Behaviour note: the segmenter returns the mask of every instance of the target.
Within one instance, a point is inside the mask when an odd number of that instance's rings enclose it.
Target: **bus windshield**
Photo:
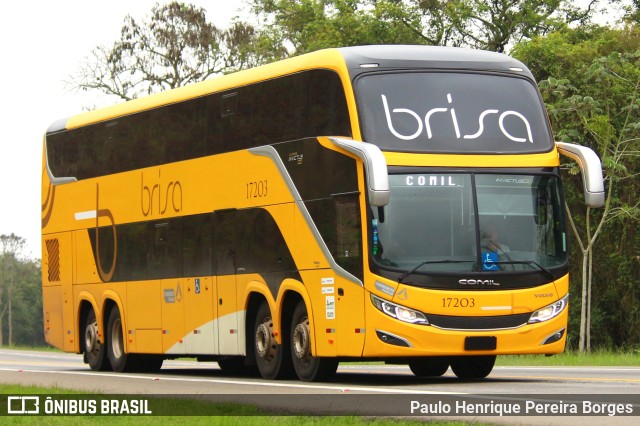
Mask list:
[[[364,141],[380,146],[383,151],[453,153],[524,153],[547,152],[553,148],[550,130],[544,113],[543,106],[534,84],[526,79],[493,74],[428,72],[407,72],[403,73],[377,73],[358,78],[356,85]]]
[[[374,209],[371,224],[373,259],[379,268],[402,273],[430,275],[444,273],[498,271],[543,271],[564,265],[568,258],[558,177],[551,175],[525,175],[437,173],[433,174],[390,174],[390,203],[383,208]]]

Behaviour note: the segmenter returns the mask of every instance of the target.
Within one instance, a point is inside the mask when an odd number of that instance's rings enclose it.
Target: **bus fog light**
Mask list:
[[[423,313],[382,299],[372,294],[371,299],[374,306],[379,310],[392,317],[405,322],[421,324],[428,324],[428,321]]]
[[[568,303],[568,299],[569,295],[567,294],[566,296],[554,303],[538,310],[533,313],[530,318],[528,322],[530,324],[538,323],[542,322],[547,321],[557,316],[566,309]]]
[[[564,328],[560,330],[547,337],[542,343],[542,345],[545,345],[549,344],[554,343],[561,340],[564,335],[565,330]]]

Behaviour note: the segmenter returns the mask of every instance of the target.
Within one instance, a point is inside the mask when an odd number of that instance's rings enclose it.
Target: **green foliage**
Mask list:
[[[564,353],[548,357],[539,355],[527,355],[499,356],[496,361],[496,365],[501,366],[582,366],[586,367],[601,366],[640,366],[640,357],[638,357],[638,349],[633,349],[625,351],[595,350],[588,354],[567,349]]]
[[[12,344],[18,345],[39,346],[45,345],[43,330],[41,272],[41,267],[39,261],[25,260],[17,265],[18,270],[17,285],[17,289],[13,303],[13,340]]]
[[[280,45],[288,47],[292,55],[324,48],[366,44],[414,44],[464,46],[502,52],[517,41],[546,33],[567,23],[584,21],[594,12],[589,8],[594,1],[588,2],[585,8],[575,7],[572,1],[560,0],[497,0],[490,2],[482,0],[344,0],[253,0],[253,11],[264,20],[266,33]]]
[[[594,344],[601,347],[633,347],[639,344],[640,327],[638,301],[640,286],[640,263],[638,234],[640,223],[640,203],[637,196],[640,191],[638,166],[640,162],[640,28],[630,25],[621,29],[590,26],[562,30],[517,46],[513,54],[531,67],[533,74],[542,79],[539,84],[557,139],[574,142],[589,146],[597,152],[602,160],[607,192],[607,208],[603,211],[583,210],[581,198],[582,186],[575,164],[567,163],[564,168],[568,175],[565,181],[565,191],[572,218],[585,235],[593,235],[599,223],[603,224],[601,236],[593,250],[593,283],[591,299],[591,325]],[[580,299],[573,297],[571,310],[570,341],[574,342]],[[571,271],[574,285],[584,285],[579,279],[580,254],[574,250]]]
[[[0,346],[18,344],[37,346],[44,344],[40,266],[39,262],[23,258],[21,253],[25,243],[24,239],[15,235],[0,235]]]

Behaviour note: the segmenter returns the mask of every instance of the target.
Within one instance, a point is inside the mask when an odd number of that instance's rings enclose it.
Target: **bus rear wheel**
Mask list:
[[[432,357],[423,357],[414,359],[409,362],[409,367],[414,374],[419,377],[439,377],[445,374],[449,367],[449,358],[445,357],[434,356]]]
[[[125,353],[124,334],[123,332],[121,316],[118,308],[114,307],[111,311],[109,317],[107,329],[108,353],[108,357],[112,367],[113,371],[119,372],[134,371],[138,366],[138,360],[132,355]]]
[[[496,356],[494,355],[489,355],[481,356],[461,356],[451,357],[450,361],[452,370],[457,377],[461,379],[482,379],[488,376],[491,372],[495,364]]]
[[[91,370],[98,371],[105,371],[110,370],[111,366],[107,357],[105,345],[102,344],[99,339],[99,328],[95,313],[93,309],[89,309],[85,317],[83,329],[84,331],[84,361],[89,364]]]
[[[272,315],[268,304],[265,300],[260,306],[257,312],[254,329],[255,358],[258,369],[261,376],[266,379],[282,379],[291,376],[290,357],[288,350],[284,350],[283,345],[278,344],[275,337]]]
[[[296,307],[293,314],[291,326],[291,352],[294,369],[299,379],[303,381],[323,381],[331,379],[334,375],[338,366],[338,362],[336,358],[328,358],[314,357],[311,352],[311,336],[308,315],[304,301],[300,301]]]

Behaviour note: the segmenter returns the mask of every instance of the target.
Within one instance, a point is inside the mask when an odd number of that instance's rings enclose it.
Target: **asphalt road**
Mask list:
[[[215,363],[202,363],[186,360],[166,361],[161,371],[154,374],[122,374],[90,371],[79,355],[50,352],[23,351],[0,349],[0,383],[61,387],[99,394],[146,394],[225,395],[230,401],[251,402],[287,410],[312,409],[315,403],[324,408],[329,405],[338,412],[355,408],[360,414],[389,415],[410,415],[423,414],[429,418],[436,417],[457,418],[507,424],[555,424],[562,425],[580,420],[581,426],[607,424],[638,424],[640,420],[640,367],[496,367],[487,379],[480,381],[460,381],[449,371],[441,379],[417,379],[406,366],[368,365],[341,364],[334,380],[329,383],[305,383],[297,381],[268,381],[253,377],[233,376],[222,373]],[[605,413],[597,417],[566,417],[554,415],[549,411],[543,416],[506,417],[502,416],[480,417],[466,415],[460,418],[434,409],[433,403],[454,405],[454,400],[462,398],[466,401],[497,404],[501,399],[536,400],[542,405],[533,407],[531,412],[558,409],[557,403],[572,401],[578,404],[596,402],[633,404],[632,416],[612,416]],[[409,413],[409,403],[415,403],[415,412]],[[401,407],[400,413],[390,407]],[[378,404],[381,397],[386,404]]]

